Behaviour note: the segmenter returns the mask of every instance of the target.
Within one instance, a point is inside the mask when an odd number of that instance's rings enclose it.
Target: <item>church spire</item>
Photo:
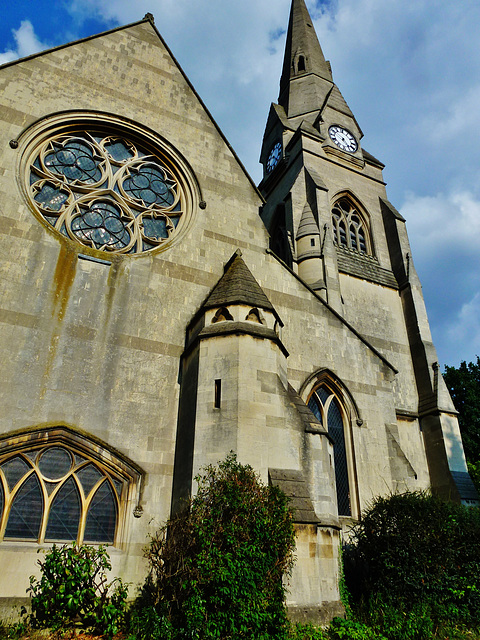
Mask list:
[[[326,96],[332,88],[333,80],[329,64],[325,59],[304,0],[292,0],[286,43],[283,69],[280,84],[279,104],[284,107],[288,117],[294,117],[320,109]],[[309,89],[305,91],[307,84]]]

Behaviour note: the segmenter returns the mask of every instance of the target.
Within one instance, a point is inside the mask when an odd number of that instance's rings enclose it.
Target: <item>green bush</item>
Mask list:
[[[366,618],[371,626],[380,631],[390,640],[428,640],[435,637],[436,625],[433,620],[431,606],[427,603],[417,603],[411,609],[407,610],[399,603],[393,604],[384,602],[381,597],[377,595],[371,598],[368,604],[368,609]]]
[[[321,627],[317,627],[310,624],[302,624],[298,623],[295,625],[291,625],[288,633],[287,640],[328,640],[328,637],[326,633]]]
[[[328,638],[332,640],[393,640],[390,636],[387,638],[379,632],[365,624],[356,620],[345,619],[339,618],[335,618],[330,625],[328,632]]]
[[[141,637],[148,637],[147,628],[170,633],[172,638],[270,640],[286,636],[287,622],[284,601],[285,589],[282,579],[291,569],[293,561],[294,531],[286,496],[277,488],[263,485],[251,467],[241,465],[232,454],[217,467],[210,466],[197,478],[198,492],[184,512],[172,518],[152,540],[146,554],[151,570],[138,605],[132,630]],[[156,615],[144,612],[148,606],[154,609]]]
[[[65,629],[78,625],[84,628],[97,630],[110,637],[118,632],[124,618],[128,588],[120,579],[116,578],[110,582],[107,581],[107,571],[111,570],[110,560],[105,547],[78,546],[74,543],[70,546],[53,547],[46,553],[44,561],[38,560],[41,571],[40,581],[34,576],[30,576],[30,586],[26,591],[31,593],[31,622],[34,627],[58,629]]]
[[[357,601],[374,602],[377,597],[386,605],[407,612],[414,611],[418,605],[427,604],[432,620],[455,620],[468,623],[480,623],[480,510],[442,501],[425,493],[408,493],[377,499],[354,530],[354,541],[344,554],[346,580]]]

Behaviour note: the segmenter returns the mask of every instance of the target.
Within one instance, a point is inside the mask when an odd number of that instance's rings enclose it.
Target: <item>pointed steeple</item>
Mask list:
[[[329,65],[325,59],[304,0],[292,0],[286,43],[283,69],[280,84],[279,103],[284,107],[288,117],[292,117],[320,109],[333,84],[332,74]],[[309,91],[304,90],[308,84]]]

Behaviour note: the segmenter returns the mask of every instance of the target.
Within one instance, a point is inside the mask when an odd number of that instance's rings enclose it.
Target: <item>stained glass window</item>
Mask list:
[[[2,470],[6,478],[9,490],[12,491],[15,486],[21,478],[23,478],[30,469],[31,468],[23,458],[19,456],[16,456],[1,465]]]
[[[43,507],[43,499],[39,479],[34,473],[28,477],[19,488],[18,492],[14,495],[6,528],[5,538],[28,539],[38,539],[42,517]]]
[[[62,133],[52,136],[37,147],[29,162],[29,194],[31,203],[47,223],[65,236],[81,244],[101,251],[132,254],[153,250],[168,242],[181,227],[187,213],[186,181],[173,159],[149,142],[139,142],[126,135],[112,135],[106,131],[82,128],[73,133]]]
[[[348,197],[341,197],[335,204],[332,210],[332,221],[333,237],[334,243],[338,246],[344,247],[360,253],[368,254],[372,253],[368,242],[367,225],[357,209]]]
[[[350,487],[345,437],[344,421],[338,401],[332,392],[326,386],[319,386],[312,395],[309,401],[308,406],[320,422],[327,430],[333,441],[336,486],[337,494],[338,511],[339,515],[348,516],[352,514],[351,508]]]
[[[3,518],[7,518],[4,539],[56,542],[85,541],[93,542],[114,543],[122,494],[127,480],[99,463],[79,455],[62,445],[45,445],[44,447],[0,457],[0,525]]]
[[[46,477],[52,480],[57,480],[63,477],[70,469],[72,462],[70,454],[66,449],[59,447],[52,447],[43,451],[39,459],[39,468],[44,477]]]
[[[81,482],[82,487],[86,496],[88,496],[91,490],[99,480],[103,478],[104,476],[97,468],[94,464],[89,464],[81,468],[77,475]]]
[[[115,530],[116,516],[116,503],[114,493],[109,483],[105,481],[98,489],[94,496],[88,512],[84,538],[85,542],[113,542]]]
[[[60,488],[54,499],[50,509],[45,539],[48,541],[63,540],[73,541],[77,539],[78,535],[78,529],[81,512],[81,505],[79,493],[73,477],[71,476]]]

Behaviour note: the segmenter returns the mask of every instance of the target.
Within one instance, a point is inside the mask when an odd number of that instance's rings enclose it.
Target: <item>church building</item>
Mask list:
[[[363,148],[361,128],[334,81],[303,0],[292,0],[278,101],[270,106],[261,150],[262,182],[255,185],[154,25],[153,17],[1,66],[0,72],[0,348],[2,353],[0,443],[0,610],[23,600],[41,548],[71,541],[108,544],[114,574],[137,586],[147,574],[143,551],[149,536],[196,491],[194,478],[205,465],[218,463],[232,451],[257,471],[264,482],[280,486],[291,499],[297,536],[296,563],[289,585],[288,606],[293,620],[322,622],[343,611],[339,595],[339,551],[342,538],[375,496],[427,488],[446,499],[476,505],[479,500],[468,475],[456,413],[439,369],[403,217],[388,200],[380,161]]]

